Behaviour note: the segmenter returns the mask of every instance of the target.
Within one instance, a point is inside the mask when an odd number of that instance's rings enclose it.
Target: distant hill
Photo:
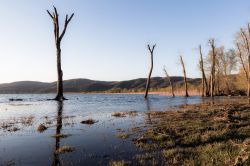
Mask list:
[[[64,91],[67,92],[85,93],[98,92],[110,92],[133,91],[140,91],[145,89],[146,83],[146,78],[141,78],[125,81],[100,81],[85,79],[73,79],[64,81]],[[18,93],[16,94],[29,93],[49,93],[56,92],[56,82],[49,83],[29,81],[22,81],[10,83],[0,84],[0,94],[11,94]],[[168,83],[165,78],[159,77],[152,77],[151,80],[151,88],[157,89],[167,87]],[[178,85],[183,85],[183,77],[179,77],[171,77],[173,84]],[[192,79],[188,78],[189,83],[196,85],[200,83],[200,79],[198,78]]]

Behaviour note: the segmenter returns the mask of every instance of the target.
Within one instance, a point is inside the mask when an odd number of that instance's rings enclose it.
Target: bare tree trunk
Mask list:
[[[220,95],[220,73],[221,72],[217,71],[217,94],[215,95]]]
[[[184,77],[185,89],[185,96],[188,97],[189,97],[188,90],[187,80],[186,76],[186,72],[184,62],[182,56],[180,56],[180,61],[182,65]]]
[[[171,87],[171,92],[173,97],[175,97],[173,85],[170,77],[166,70],[165,66],[163,70],[165,74],[167,79],[168,79],[169,84]]]
[[[60,33],[59,20],[59,16],[57,12],[57,10],[54,6],[54,12],[51,14],[47,9],[47,12],[52,19],[53,20],[54,30],[55,41],[57,52],[57,72],[58,76],[57,87],[57,94],[55,98],[55,100],[61,101],[59,100],[65,100],[64,96],[63,95],[63,72],[61,68],[61,43],[62,39],[64,36],[68,25],[72,18],[73,18],[74,14],[75,13],[71,14],[70,18],[69,19],[67,14],[66,17],[64,25],[64,28],[61,34],[58,33]]]
[[[216,55],[215,50],[214,39],[210,39],[212,40],[209,40],[210,46],[211,44],[212,52],[212,62],[211,73],[210,77],[211,75],[210,90],[210,96],[213,97],[214,95],[215,79],[215,61]]]
[[[151,63],[151,65],[149,73],[147,80],[146,89],[144,98],[147,99],[148,95],[148,93],[150,86],[150,80],[153,68],[153,53],[156,45],[153,45],[152,49],[149,44],[148,46],[148,49],[150,53]]]
[[[237,49],[238,47],[240,61],[242,65],[244,72],[245,72],[246,80],[248,80],[248,72],[247,71],[242,57],[242,53],[238,42],[237,45]]]
[[[201,45],[199,46],[200,54],[200,67],[202,74],[202,97],[207,96],[209,92],[208,91],[208,85],[206,77],[204,70],[203,55],[202,54]]]
[[[246,34],[242,28],[241,30],[241,34],[243,38],[245,46],[247,50],[248,60],[248,78],[247,76],[248,86],[247,95],[249,98],[250,94],[250,51],[248,38]],[[250,26],[248,23],[248,30],[250,34]]]

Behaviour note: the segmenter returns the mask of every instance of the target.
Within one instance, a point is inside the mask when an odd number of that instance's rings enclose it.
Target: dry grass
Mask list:
[[[250,105],[239,101],[236,103],[227,103],[213,104],[209,103],[200,105],[191,105],[181,108],[177,111],[161,112],[151,112],[147,114],[152,124],[147,131],[143,133],[133,142],[139,147],[146,150],[153,151],[162,151],[160,156],[165,159],[164,164],[171,165],[232,165],[240,163],[244,164],[249,162],[250,146]]]
[[[89,118],[89,119],[81,121],[82,124],[94,125],[92,124],[99,122],[97,121],[96,121],[91,118]]]
[[[129,138],[130,134],[124,133],[119,133],[116,135],[118,138],[125,139]]]
[[[14,132],[20,130],[25,127],[30,126],[32,125],[34,120],[34,116],[26,116],[28,117],[12,118],[7,119],[9,120],[5,120],[1,122],[0,123],[0,129],[3,129],[5,131]]]
[[[120,118],[118,117],[126,117],[127,115],[130,116],[136,116],[139,114],[135,111],[129,111],[127,112],[116,112],[112,114],[112,116]]]
[[[67,134],[56,134],[51,137],[58,138],[66,138],[71,136],[73,135]]]
[[[119,161],[111,161],[109,162],[109,166],[126,166],[130,165],[130,162],[128,161],[123,160]]]
[[[112,114],[112,116],[117,117],[126,117],[125,113],[120,112],[116,112]]]
[[[64,145],[66,146],[63,146],[57,149],[56,152],[57,154],[68,153],[72,152],[76,149],[75,148],[70,146]]]
[[[37,128],[37,131],[42,132],[44,132],[47,128],[44,124],[40,124]]]

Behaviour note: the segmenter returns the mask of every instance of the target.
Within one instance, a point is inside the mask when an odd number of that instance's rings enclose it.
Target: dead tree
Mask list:
[[[163,70],[165,74],[170,86],[171,86],[171,92],[173,97],[175,97],[173,85],[170,77],[166,70],[165,66],[163,69]]]
[[[208,85],[206,77],[204,70],[203,53],[202,55],[202,52],[201,45],[199,46],[200,56],[200,68],[202,75],[202,97],[207,96],[209,92],[208,89]]]
[[[55,100],[61,101],[59,100],[65,100],[64,96],[63,95],[63,72],[61,68],[61,43],[62,39],[64,36],[67,29],[69,23],[73,17],[74,16],[74,12],[69,18],[67,14],[66,16],[63,30],[60,35],[59,18],[59,16],[56,8],[54,6],[54,10],[51,14],[51,12],[47,10],[47,12],[52,19],[54,27],[54,34],[56,47],[57,53],[57,72],[58,76],[57,85],[57,94],[55,98]]]
[[[248,78],[247,76],[248,86],[247,95],[249,98],[250,94],[250,48],[248,39],[247,34],[243,31],[245,30],[241,29],[241,34],[244,41],[244,45],[247,51],[248,61],[248,76],[247,74]],[[249,34],[250,36],[250,26],[248,23],[248,28]]]
[[[146,89],[144,98],[147,99],[148,95],[148,93],[150,86],[150,80],[153,68],[153,53],[156,45],[157,44],[153,45],[152,49],[149,44],[148,47],[148,49],[150,53],[151,63],[149,74],[147,80]]]
[[[210,96],[212,97],[214,96],[215,82],[215,65],[216,55],[215,48],[214,39],[210,39],[209,42],[211,46],[212,52],[212,62],[211,71],[210,78],[211,76],[210,83]]]
[[[242,56],[242,54],[239,43],[237,43],[237,49],[238,47],[240,61],[246,77],[246,80],[248,80],[248,73],[245,66]]]
[[[188,97],[189,97],[188,91],[188,87],[186,73],[184,62],[182,56],[180,56],[180,60],[183,70],[184,79],[185,87],[185,96]]]

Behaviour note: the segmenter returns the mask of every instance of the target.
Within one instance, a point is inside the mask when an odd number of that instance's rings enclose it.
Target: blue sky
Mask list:
[[[49,82],[56,80],[56,58],[53,34],[53,28],[51,18],[47,15],[46,10],[51,9],[54,4],[59,12],[61,23],[63,23],[65,14],[74,12],[75,15],[62,42],[62,65],[64,72],[64,79],[81,78],[87,78],[97,80],[127,80],[147,76],[149,63],[149,55],[146,44],[157,44],[155,51],[155,64],[153,76],[164,76],[162,69],[165,64],[170,75],[183,75],[178,60],[181,53],[185,62],[188,77],[200,77],[197,65],[199,55],[197,48],[201,43],[206,53],[208,48],[207,39],[214,37],[218,46],[222,44],[227,48],[232,47],[235,33],[250,20],[250,0],[244,0],[143,0],[57,0],[0,0],[0,14],[1,18],[0,39],[0,83],[24,80],[29,80]]]

